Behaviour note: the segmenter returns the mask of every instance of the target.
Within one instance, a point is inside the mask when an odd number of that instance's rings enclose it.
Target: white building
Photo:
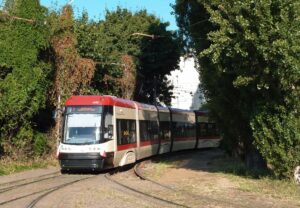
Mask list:
[[[180,60],[179,69],[172,71],[170,76],[167,76],[168,80],[170,80],[174,87],[173,94],[174,97],[171,102],[171,106],[175,108],[195,110],[198,110],[202,105],[205,102],[204,97],[199,88],[200,81],[199,80],[199,73],[196,69],[195,65],[195,61],[193,57],[181,57]]]

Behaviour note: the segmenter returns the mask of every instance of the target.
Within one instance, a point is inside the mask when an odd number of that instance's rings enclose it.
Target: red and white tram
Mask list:
[[[101,170],[107,168],[122,166],[133,163],[138,160],[158,154],[187,149],[214,147],[219,145],[220,138],[215,123],[210,121],[206,112],[182,110],[144,104],[111,96],[73,96],[66,101],[64,115],[63,133],[58,147],[57,154],[61,167],[62,171],[74,169],[82,169]]]

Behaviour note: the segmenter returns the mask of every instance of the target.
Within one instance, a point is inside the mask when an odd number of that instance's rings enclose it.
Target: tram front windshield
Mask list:
[[[64,139],[63,143],[68,144],[95,144],[100,142],[101,120],[101,116],[100,109],[97,109],[97,112],[92,112],[80,111],[80,107],[73,107],[73,112],[72,109],[67,109],[67,113],[65,121],[65,126]],[[94,108],[89,108],[92,109]]]

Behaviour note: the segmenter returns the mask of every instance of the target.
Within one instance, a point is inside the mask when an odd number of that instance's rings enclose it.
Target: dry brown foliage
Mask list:
[[[121,78],[117,78],[107,75],[104,76],[104,80],[105,82],[109,81],[113,81],[118,85],[121,92],[121,97],[127,99],[133,99],[134,92],[136,83],[136,71],[134,62],[132,56],[128,55],[122,55],[121,58],[121,65],[120,63],[121,69],[123,74]]]
[[[54,105],[56,106],[60,105],[56,102],[59,95],[63,101],[73,94],[80,94],[82,89],[89,84],[94,75],[95,67],[95,63],[92,59],[81,58],[76,48],[77,41],[75,35],[73,31],[73,23],[72,10],[70,6],[65,6],[61,15],[59,18],[57,31],[51,40],[51,44],[54,51],[55,59],[55,77],[53,93],[53,97]]]
[[[56,28],[53,35],[51,39],[51,45],[53,49],[54,53],[55,71],[55,77],[53,89],[51,93],[51,99],[54,105],[57,109],[61,109],[61,103],[64,103],[66,99],[72,95],[77,94],[81,94],[83,89],[88,86],[92,79],[94,75],[95,67],[95,63],[93,60],[80,57],[80,56],[76,48],[77,40],[73,30],[73,15],[72,8],[69,6],[65,6],[62,13],[55,24]],[[60,137],[60,132],[62,120],[62,116],[61,111],[57,111],[56,124],[54,129],[53,129],[55,137],[58,140]]]

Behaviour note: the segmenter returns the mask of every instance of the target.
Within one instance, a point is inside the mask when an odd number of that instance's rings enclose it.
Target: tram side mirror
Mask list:
[[[113,133],[113,125],[108,125],[108,127],[105,127],[104,137],[105,141],[110,141],[112,139]]]
[[[110,138],[113,136],[113,125],[108,125],[108,134]]]

